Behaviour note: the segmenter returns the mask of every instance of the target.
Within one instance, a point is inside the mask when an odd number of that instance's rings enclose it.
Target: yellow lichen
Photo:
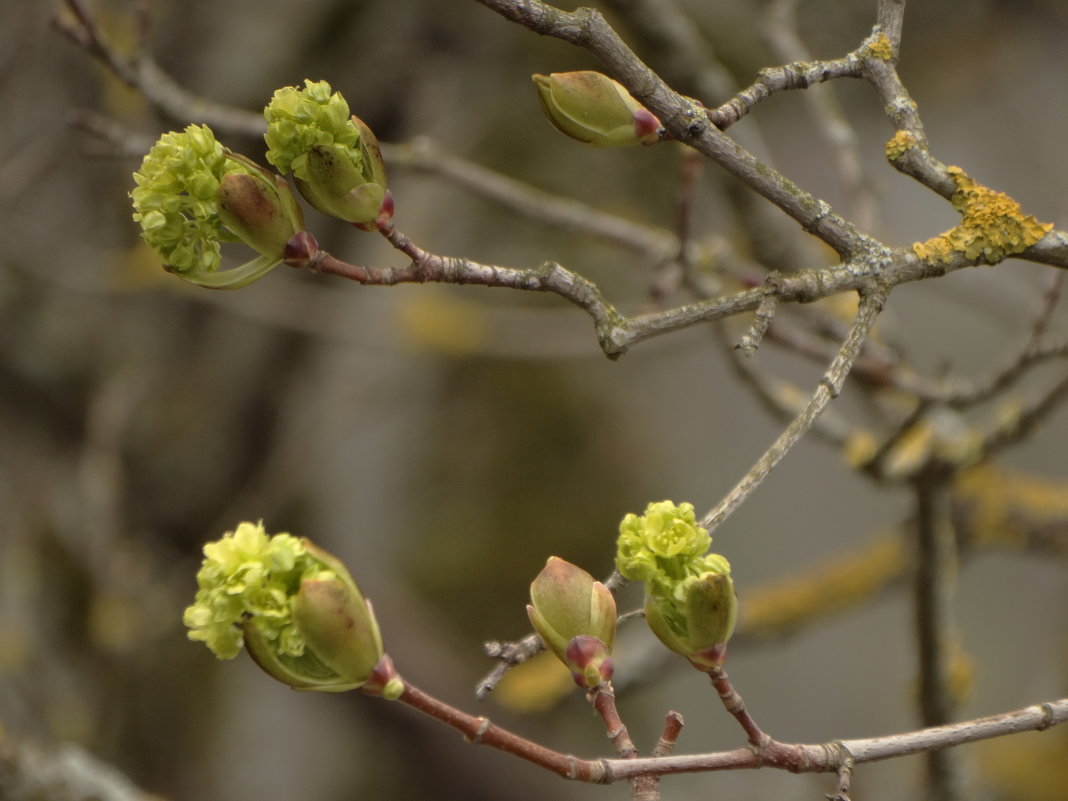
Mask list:
[[[1035,217],[1023,214],[1020,205],[1009,196],[978,184],[958,167],[949,167],[947,171],[957,187],[950,201],[963,217],[959,225],[925,242],[916,242],[911,248],[921,260],[934,265],[950,263],[954,256],[960,255],[969,260],[976,260],[994,264],[1035,244],[1052,228],[1052,224],[1039,222]]]
[[[857,428],[850,432],[843,445],[842,455],[846,462],[851,468],[859,469],[868,465],[878,452],[879,445],[874,435],[870,432],[864,429]]]
[[[1063,479],[1048,479],[996,467],[987,463],[983,463],[961,473],[953,485],[956,502],[964,515],[972,544],[1025,549],[1036,540],[1041,541],[1045,533],[1046,545],[1068,557],[1068,552],[1055,536],[1049,536],[1048,532],[1057,530],[1068,517],[1068,483]]]
[[[919,145],[918,141],[912,133],[904,130],[899,130],[895,134],[887,143],[885,147],[886,158],[892,163],[896,162],[903,157],[908,150],[918,147]]]
[[[889,38],[883,33],[879,33],[868,42],[865,48],[865,56],[887,61],[893,59],[893,45]]]
[[[893,532],[883,534],[867,544],[794,576],[765,586],[759,586],[746,593],[740,608],[741,617],[739,630],[750,636],[765,638],[787,633],[801,625],[854,607],[877,594],[902,575],[908,560],[907,550],[899,534]]]

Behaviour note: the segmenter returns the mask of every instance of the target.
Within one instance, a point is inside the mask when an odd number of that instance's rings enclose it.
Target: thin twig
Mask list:
[[[857,314],[846,340],[822,378],[809,403],[730,492],[701,520],[701,525],[711,531],[721,523],[760,485],[770,472],[786,455],[812,426],[833,398],[839,394],[846,378],[881,310],[888,292],[885,286],[877,285],[861,296]]]
[[[750,745],[757,749],[765,748],[771,741],[770,736],[763,732],[749,712],[743,698],[732,685],[726,672],[722,667],[709,669],[708,675],[725,708],[738,722],[745,732]]]

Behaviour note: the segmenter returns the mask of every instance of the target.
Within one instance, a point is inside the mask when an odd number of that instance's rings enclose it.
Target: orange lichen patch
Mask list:
[[[893,163],[901,159],[908,150],[919,147],[919,143],[916,137],[910,132],[903,130],[899,130],[894,135],[886,144],[885,149],[885,153],[888,160]]]
[[[922,261],[932,264],[947,264],[957,255],[994,264],[1035,244],[1052,228],[1052,224],[1040,222],[1032,216],[1023,214],[1020,205],[1007,195],[978,184],[957,167],[949,167],[948,172],[957,187],[950,201],[963,217],[959,225],[930,240],[915,243],[911,248]]]
[[[800,575],[749,592],[741,599],[739,631],[751,636],[768,637],[784,634],[804,623],[810,623],[827,616],[853,607],[877,594],[891,582],[904,574],[907,558],[906,550],[900,536],[896,533],[881,536],[862,548],[831,560]]]
[[[954,502],[965,518],[970,541],[977,546],[995,545],[1023,549],[1035,546],[1057,551],[1068,557],[1068,485],[1068,481],[1041,478],[999,468],[985,463],[960,473],[953,484]]]
[[[864,50],[865,56],[887,61],[893,59],[893,45],[887,36],[882,33],[878,33],[872,40],[868,42]]]

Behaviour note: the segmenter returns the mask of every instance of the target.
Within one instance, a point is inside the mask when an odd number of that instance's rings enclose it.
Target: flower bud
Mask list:
[[[597,147],[624,146],[642,144],[653,144],[659,141],[661,125],[659,119],[635,100],[622,85],[607,76],[593,70],[532,76],[543,111],[553,126],[566,135]]]
[[[221,660],[235,657],[243,643],[255,661],[270,676],[296,689],[337,692],[361,687],[372,678],[385,656],[379,630],[370,603],[365,600],[342,562],[305,539],[279,534],[268,537],[261,524],[241,523],[235,531],[204,547],[205,559],[198,574],[199,589],[194,604],[186,609],[184,617],[190,639],[203,641]],[[394,699],[404,687],[393,670],[377,693]]]
[[[706,573],[685,583],[681,589],[682,603],[660,599],[647,594],[644,607],[647,622],[654,634],[671,650],[684,656],[700,671],[721,665],[726,656],[726,644],[734,630],[737,616],[737,601],[732,579],[728,574]]]
[[[728,561],[720,555],[706,553],[712,539],[705,529],[697,525],[692,505],[687,503],[677,506],[669,501],[649,504],[643,516],[628,514],[621,523],[616,562],[617,568],[625,578],[644,581],[646,593],[644,609],[647,622],[653,632],[669,649],[687,657],[696,669],[705,670],[719,666],[725,658],[726,643],[734,631],[737,614],[737,601]]]
[[[268,161],[284,173],[292,172],[298,189],[311,205],[323,213],[342,219],[369,230],[382,226],[391,219],[393,208],[379,146],[373,132],[358,118],[350,114],[348,105],[340,93],[332,92],[327,81],[313,82],[305,79],[305,88],[287,87],[276,91],[264,112],[267,123]]]
[[[562,559],[552,556],[531,585],[531,604],[526,608],[532,625],[548,649],[572,670],[576,682],[585,687],[596,686],[611,675],[611,662],[608,658],[614,642],[616,623],[616,607],[614,598],[609,590],[584,570]]]
[[[222,178],[216,195],[219,206],[219,216],[226,227],[239,239],[263,255],[278,259],[282,258],[289,240],[303,230],[302,213],[288,185],[281,177],[261,168],[250,161],[240,158],[241,162],[249,169],[249,173],[235,172],[229,173]]]
[[[286,241],[303,228],[300,212],[292,193],[281,178],[221,146],[207,126],[189,125],[184,132],[165,133],[145,157],[134,178],[137,185],[130,193],[135,210],[132,218],[140,224],[144,241],[155,250],[169,271],[192,283],[212,288],[236,288],[252,282],[281,262]],[[221,255],[220,242],[237,239],[261,253],[259,257],[238,267],[220,271]]]

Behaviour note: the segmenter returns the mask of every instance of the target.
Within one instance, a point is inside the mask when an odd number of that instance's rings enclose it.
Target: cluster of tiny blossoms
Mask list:
[[[203,641],[219,659],[232,659],[241,649],[243,634],[239,624],[253,615],[262,634],[275,643],[279,653],[300,657],[304,651],[304,644],[292,621],[292,600],[302,578],[318,569],[317,562],[307,554],[303,543],[297,538],[285,533],[268,536],[261,523],[244,522],[218,540],[204,545],[205,559],[197,575],[198,589],[194,603],[185,610],[183,623],[190,628],[189,639]]]
[[[307,154],[317,147],[330,147],[339,156],[359,166],[363,160],[359,148],[361,136],[352,120],[349,106],[340,93],[332,91],[328,82],[305,80],[305,88],[285,87],[275,92],[264,113],[269,128],[264,138],[268,146],[267,160],[284,174],[291,173],[305,181],[312,180],[307,168]]]
[[[669,501],[648,504],[644,515],[627,514],[621,523],[617,549],[617,568],[627,579],[645,581],[649,593],[654,596],[683,598],[687,579],[709,573],[730,573],[730,563],[721,555],[707,553],[712,541],[711,537],[705,529],[697,525],[693,505],[687,502],[677,506]]]
[[[227,174],[248,172],[241,164],[226,156],[224,149],[207,126],[189,125],[184,132],[170,132],[163,135],[146,156],[140,168],[134,175],[136,186],[130,193],[135,210],[133,217],[141,225],[143,237],[167,265],[177,272],[215,272],[220,262],[220,239],[225,235],[218,211],[217,196],[222,178]]]

